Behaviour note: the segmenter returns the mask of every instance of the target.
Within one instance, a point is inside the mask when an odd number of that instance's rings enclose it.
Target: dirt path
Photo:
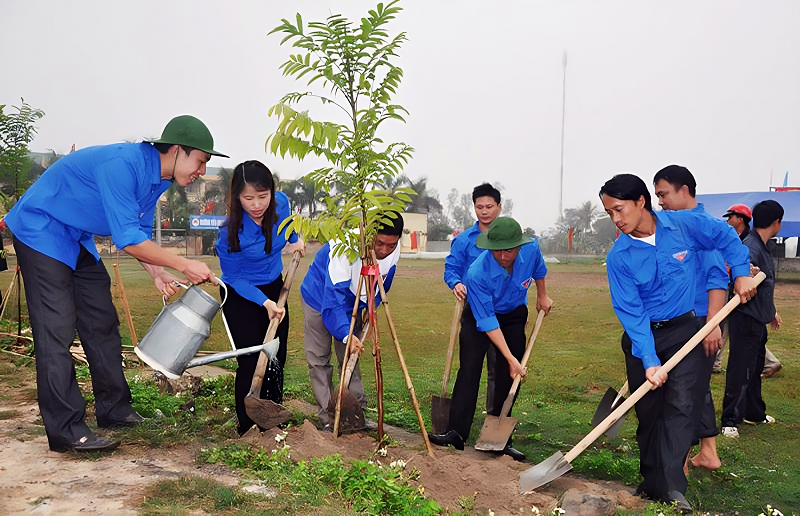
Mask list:
[[[35,403],[4,400],[0,405],[0,466],[0,511],[4,514],[66,514],[89,513],[122,515],[135,514],[142,501],[144,488],[155,481],[189,475],[202,475],[232,487],[239,483],[239,476],[225,467],[217,465],[199,465],[194,462],[197,448],[189,446],[151,449],[123,443],[117,451],[94,460],[71,453],[50,452],[38,422],[38,408]],[[368,434],[354,434],[334,440],[332,434],[318,431],[308,420],[302,426],[290,428],[286,440],[298,459],[341,453],[347,459],[374,459],[386,464],[398,459],[406,461],[407,472],[415,467],[420,473],[418,483],[425,487],[425,494],[452,510],[460,509],[460,498],[474,498],[475,510],[492,510],[496,515],[527,513],[535,506],[545,513],[557,505],[557,497],[571,489],[602,496],[626,507],[641,506],[640,500],[630,497],[630,488],[611,482],[592,483],[567,475],[532,494],[518,495],[518,473],[532,465],[515,462],[507,457],[475,451],[472,447],[462,452],[435,447],[436,458],[427,457],[420,435],[387,426],[387,432],[396,444],[388,448],[387,457],[375,457],[376,441]],[[242,440],[256,446],[274,447],[274,430],[245,436]],[[311,413],[314,409],[308,403],[292,401],[293,408]]]

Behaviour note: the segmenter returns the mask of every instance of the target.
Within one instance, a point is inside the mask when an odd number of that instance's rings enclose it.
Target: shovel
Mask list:
[[[629,394],[629,385],[627,380],[618,394],[611,386],[604,395],[591,421],[591,425],[595,427],[605,419],[617,407],[620,402],[624,400],[626,395]],[[617,436],[619,429],[626,417],[626,413],[604,433],[609,437],[613,438]]]
[[[507,417],[510,411],[522,377],[516,374],[508,395],[504,403],[499,417],[487,415],[482,429],[474,448],[483,451],[503,451],[518,421],[515,417]],[[541,326],[545,313],[542,309],[538,315],[534,329],[521,362],[521,366],[524,368],[529,358],[532,348]]]
[[[432,403],[431,413],[432,423],[432,432],[435,434],[442,434],[446,432],[449,421],[449,415],[451,399],[447,396],[449,379],[456,340],[460,330],[461,320],[465,301],[459,298],[456,302],[456,306],[451,327],[451,332],[444,371],[444,375],[442,385],[441,396],[432,396]]]
[[[340,416],[339,429],[342,434],[347,434],[361,430],[365,428],[366,424],[364,413],[362,408],[359,402],[356,398],[349,390],[349,384],[354,370],[360,357],[360,353],[354,352],[349,355],[341,385],[332,394],[328,404],[328,414],[335,414],[337,398],[339,397],[339,389],[343,384],[344,390],[341,394]],[[363,328],[361,340],[363,344],[364,337],[368,335],[369,327],[369,323],[366,323]]]
[[[641,399],[653,386],[649,381],[645,381],[629,398],[620,405],[604,420],[565,455],[558,451],[547,459],[520,474],[520,494],[524,494],[550,482],[572,469],[571,462]],[[736,295],[712,318],[674,355],[660,368],[667,373],[673,368],[725,318],[740,302],[740,296]],[[765,274],[760,272],[754,277],[755,285],[759,285],[765,278]]]
[[[275,336],[279,322],[277,318],[271,320],[263,344],[270,344],[259,355],[250,390],[244,400],[245,409],[247,414],[260,428],[269,429],[283,423],[291,418],[291,413],[287,409],[271,400],[261,399],[260,395],[265,373],[269,362],[275,359],[279,344]],[[295,250],[284,281],[277,304],[278,308],[284,308],[300,259],[300,252]]]

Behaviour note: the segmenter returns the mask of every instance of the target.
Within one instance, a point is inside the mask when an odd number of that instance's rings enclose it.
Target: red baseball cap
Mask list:
[[[727,218],[733,215],[738,215],[747,218],[749,223],[752,218],[752,212],[750,208],[746,205],[742,204],[736,204],[731,206],[723,216],[723,218]]]

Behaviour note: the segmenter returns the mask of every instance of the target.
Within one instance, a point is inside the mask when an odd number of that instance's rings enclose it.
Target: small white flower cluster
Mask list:
[[[288,432],[284,431],[284,432],[276,434],[275,438],[276,442],[280,443],[283,442],[288,434]]]
[[[551,513],[551,515],[555,516],[556,515],[561,515],[565,514],[566,511],[564,509],[560,508],[555,508]]]
[[[759,516],[783,516],[783,513],[776,508],[773,508],[769,503],[766,507],[767,509],[766,513],[760,513]]]
[[[536,515],[540,515],[541,514],[539,508],[535,506],[533,506],[531,510],[531,513]]]
[[[401,460],[397,460],[390,463],[390,467],[394,468],[397,467],[402,470],[403,469],[404,469],[407,463],[406,461]]]

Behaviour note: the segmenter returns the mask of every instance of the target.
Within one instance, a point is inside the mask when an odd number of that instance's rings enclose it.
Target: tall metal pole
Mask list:
[[[563,74],[562,97],[562,116],[561,139],[561,155],[560,178],[559,216],[559,219],[563,216],[563,192],[564,162],[564,150],[565,104],[566,82],[567,52],[565,51],[563,55]]]

